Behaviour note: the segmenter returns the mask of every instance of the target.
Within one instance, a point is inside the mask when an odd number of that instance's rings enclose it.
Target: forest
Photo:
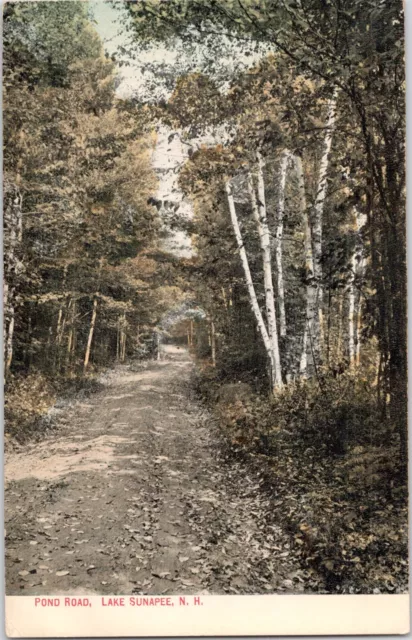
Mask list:
[[[401,0],[260,0],[114,0],[108,4],[118,10],[128,41],[113,54],[105,50],[88,3],[65,1],[8,3],[4,8],[3,124],[4,144],[4,353],[6,440],[21,443],[45,436],[48,412],[58,398],[97,388],[100,374],[112,367],[161,359],[161,345],[175,344],[188,349],[194,366],[190,388],[218,425],[214,442],[227,464],[240,463],[262,481],[262,489],[270,498],[272,515],[284,524],[290,552],[305,572],[296,579],[309,591],[344,593],[399,593],[407,590],[407,351],[404,26]],[[152,162],[162,129],[185,150],[175,176],[175,207],[157,197],[162,176]],[[169,59],[144,63],[149,81],[144,92],[124,96],[119,90],[121,70],[151,51],[164,47],[178,53]],[[190,239],[190,253],[169,250],[166,241],[173,234]],[[190,203],[191,215],[180,214],[179,201]]]

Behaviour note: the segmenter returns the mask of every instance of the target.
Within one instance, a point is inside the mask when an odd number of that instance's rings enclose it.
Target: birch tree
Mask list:
[[[23,216],[22,205],[22,195],[18,185],[13,185],[6,179],[4,183],[4,281],[3,298],[4,320],[4,353],[5,371],[6,377],[9,372],[13,356],[13,342],[15,322],[15,292],[17,283],[17,279],[21,270],[19,255],[22,239],[22,220]]]
[[[360,345],[361,341],[360,336],[362,307],[361,302],[361,290],[357,291],[356,286],[357,280],[363,276],[365,264],[365,259],[363,253],[363,248],[360,236],[360,232],[363,225],[363,219],[357,207],[352,210],[353,224],[353,229],[355,237],[355,242],[350,261],[350,268],[348,288],[348,351],[349,365],[352,370],[360,364]],[[356,309],[356,302],[358,303]]]
[[[324,207],[327,194],[328,176],[328,170],[331,150],[336,119],[336,111],[338,91],[335,89],[332,97],[329,101],[327,107],[327,113],[325,123],[326,130],[319,169],[314,208],[312,234],[314,275],[316,286],[316,304],[319,317],[319,324],[321,345],[323,342],[323,295],[322,272],[322,251],[323,217]]]
[[[307,203],[305,182],[302,159],[300,156],[294,156],[293,160],[297,180],[298,196],[304,231],[305,278],[306,282],[305,321],[302,342],[302,348],[300,360],[300,372],[302,377],[306,377],[308,370],[308,359],[312,368],[317,365],[315,361],[319,354],[319,328],[316,313],[316,288],[314,282],[314,261],[312,245],[312,235]]]
[[[285,207],[285,191],[287,172],[290,160],[290,152],[286,150],[282,153],[280,164],[280,173],[279,190],[277,214],[274,241],[276,264],[278,303],[279,307],[279,316],[280,336],[285,337],[287,332],[287,328],[285,306],[285,296],[283,266],[283,245],[282,247]]]
[[[252,206],[252,211],[258,232],[262,257],[265,297],[266,314],[268,333],[270,344],[270,357],[273,369],[273,383],[275,388],[282,386],[280,358],[278,339],[278,335],[274,291],[272,275],[272,262],[270,236],[266,210],[265,192],[263,170],[264,163],[261,154],[257,153],[257,184],[258,200],[256,196],[252,173],[248,173],[248,189]]]
[[[228,179],[225,184],[232,226],[236,239],[238,247],[245,278],[245,282],[248,290],[251,308],[255,317],[256,323],[264,344],[270,361],[273,386],[274,389],[282,387],[282,382],[280,372],[280,363],[275,361],[275,355],[273,349],[273,345],[264,321],[263,316],[257,298],[255,289],[252,278],[248,260],[240,227],[233,196],[231,184]]]

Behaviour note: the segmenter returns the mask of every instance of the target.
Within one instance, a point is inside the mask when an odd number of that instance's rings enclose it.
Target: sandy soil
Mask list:
[[[104,389],[85,401],[77,401],[61,412],[56,433],[41,442],[6,456],[5,476],[6,580],[8,594],[87,593],[113,594],[244,593],[268,593],[300,590],[284,533],[270,521],[268,500],[260,490],[258,478],[250,476],[240,464],[224,462],[220,457],[208,414],[193,398],[190,389],[191,362],[186,350],[169,347],[162,361],[149,363],[146,369],[133,371],[133,365],[116,368],[106,376]]]

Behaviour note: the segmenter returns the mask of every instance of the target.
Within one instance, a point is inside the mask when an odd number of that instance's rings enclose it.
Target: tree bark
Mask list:
[[[343,294],[340,298],[338,308],[338,326],[337,333],[336,352],[335,356],[338,363],[340,362],[342,353],[342,343],[343,321],[343,306],[344,298]]]
[[[287,171],[290,158],[290,151],[284,151],[281,158],[280,169],[280,178],[279,191],[278,208],[275,235],[275,254],[277,274],[277,287],[279,310],[279,319],[280,335],[286,337],[287,329],[285,307],[284,276],[283,278],[283,250],[282,246],[283,236],[283,230],[285,207],[285,191]]]
[[[272,261],[270,235],[267,217],[265,197],[265,191],[263,171],[264,164],[260,152],[257,155],[258,162],[257,173],[258,195],[258,201],[256,199],[252,175],[249,172],[248,181],[248,185],[249,193],[251,198],[253,215],[255,219],[258,231],[262,256],[267,322],[268,332],[271,345],[274,378],[273,383],[274,388],[282,388],[282,379],[278,335],[274,290],[272,274]]]
[[[212,366],[215,367],[216,365],[216,340],[215,325],[213,320],[211,320],[210,325],[211,345]]]
[[[6,357],[5,364],[6,374],[9,372],[12,360],[13,354],[13,340],[15,319],[15,315],[14,306],[10,306],[10,312],[9,321],[7,329],[6,350]]]
[[[103,257],[100,257],[98,265],[97,282],[97,286],[96,291],[94,295],[93,304],[92,314],[90,326],[87,343],[84,361],[84,373],[86,372],[89,362],[94,331],[96,322],[98,301],[98,297],[100,286],[100,281],[103,264]]]
[[[313,242],[314,266],[314,275],[316,286],[316,304],[319,317],[320,338],[322,338],[323,332],[323,297],[322,274],[322,246],[323,224],[323,214],[327,191],[327,177],[329,165],[329,160],[335,126],[336,118],[337,90],[335,89],[334,93],[328,104],[326,120],[326,132],[324,142],[324,148],[321,158],[314,209],[312,238]]]
[[[302,344],[302,351],[300,361],[300,375],[305,378],[308,374],[309,364],[313,369],[317,366],[315,361],[319,356],[320,347],[319,324],[316,314],[316,287],[314,283],[314,260],[312,246],[312,235],[307,206],[305,183],[301,156],[294,156],[294,164],[297,178],[300,206],[304,229],[304,242],[306,285],[306,299],[305,322]]]
[[[62,303],[60,304],[57,321],[56,330],[56,346],[60,346],[62,338],[62,322],[64,310],[64,304],[65,300],[63,299]],[[68,265],[66,264],[63,269],[63,274],[61,291],[62,289],[63,293],[66,289],[66,281],[68,269]]]
[[[116,360],[119,361],[120,361],[120,337],[121,333],[120,324],[120,314],[117,321],[116,341]]]
[[[355,280],[356,258],[354,254],[351,261],[352,262],[348,296],[348,351],[349,367],[352,371],[355,366],[355,328],[354,324],[355,308],[355,286],[354,284]]]
[[[5,178],[3,187],[4,193],[4,214],[3,218],[4,230],[4,274],[3,297],[4,329],[4,353],[5,377],[7,377],[11,366],[13,355],[13,341],[15,321],[15,302],[16,272],[18,265],[18,248],[22,241],[23,219],[23,211],[22,209],[23,197],[17,184],[12,184]]]
[[[361,356],[361,335],[362,313],[362,295],[360,291],[358,301],[357,315],[356,334],[355,362],[357,367],[360,365],[361,359],[360,354]]]
[[[94,297],[92,313],[89,331],[86,349],[84,361],[84,373],[86,372],[89,362],[94,331],[96,322],[97,314],[97,309],[98,303],[97,292]]]
[[[349,366],[352,370],[356,365],[358,360],[359,346],[359,333],[358,325],[360,321],[360,295],[359,298],[359,308],[356,314],[356,294],[355,283],[357,278],[362,272],[364,268],[364,260],[362,257],[362,247],[360,237],[360,232],[362,225],[361,215],[355,206],[353,213],[353,228],[355,235],[355,244],[351,260],[351,269],[349,282],[348,323],[348,348]],[[355,315],[356,317],[356,328],[355,325]]]
[[[75,332],[76,310],[76,301],[73,299],[71,313],[70,326],[68,334],[67,349],[67,362],[70,363],[70,359],[71,355],[74,351],[75,347]]]
[[[228,201],[231,220],[237,243],[243,269],[251,307],[253,313],[267,353],[271,363],[272,376],[274,373],[274,364],[273,359],[272,346],[257,299],[255,290],[251,274],[248,260],[238,220],[232,192],[232,188],[228,180],[225,185]]]
[[[125,362],[126,352],[126,344],[127,340],[126,327],[126,313],[124,312],[119,316],[118,323],[118,343],[117,348],[118,358],[121,362]]]

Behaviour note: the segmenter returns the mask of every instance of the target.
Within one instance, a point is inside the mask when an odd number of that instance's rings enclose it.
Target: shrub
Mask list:
[[[324,376],[318,380],[294,382],[274,397],[246,393],[243,385],[230,385],[229,392],[217,394],[216,381],[204,377],[198,388],[214,388],[214,410],[218,416],[225,447],[230,453],[242,456],[264,480],[271,497],[273,518],[290,534],[292,548],[301,566],[318,575],[318,588],[322,591],[340,593],[394,592],[407,589],[407,489],[400,483],[398,445],[396,433],[389,420],[383,420],[377,401],[374,381],[358,371],[356,380],[351,373]]]
[[[38,424],[41,419],[55,402],[55,394],[54,389],[50,381],[40,373],[35,372],[25,377],[20,377],[13,379],[9,382],[5,396],[5,433],[19,441],[23,441],[27,436]]]

